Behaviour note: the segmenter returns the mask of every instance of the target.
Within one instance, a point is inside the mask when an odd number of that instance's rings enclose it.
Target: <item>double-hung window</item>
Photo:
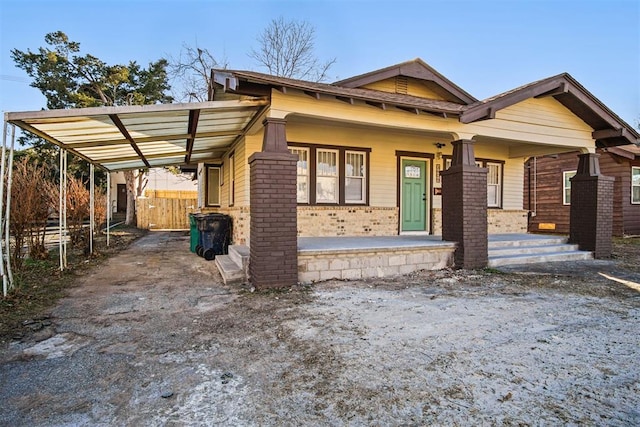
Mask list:
[[[502,177],[502,164],[487,161],[484,166],[488,169],[487,184],[487,207],[501,207],[502,203],[501,199],[502,193],[501,187]]]
[[[631,203],[636,204],[640,204],[640,167],[632,167],[631,186]]]
[[[345,203],[365,203],[366,168],[365,159],[365,153],[354,151],[345,151]]]
[[[330,147],[301,144],[289,146],[289,151],[298,156],[297,167],[297,203],[302,204],[320,205],[329,204],[345,205],[352,204],[367,204],[368,184],[368,154],[371,149],[364,149],[341,147]]]
[[[205,192],[206,198],[205,202],[206,206],[220,206],[220,194],[221,172],[221,167],[217,165],[205,165],[206,175],[206,188]]]
[[[309,203],[309,148],[297,148],[290,148],[290,152],[298,156],[297,167],[297,203]]]
[[[316,203],[338,203],[339,192],[338,182],[339,178],[338,169],[338,150],[316,149]]]
[[[490,208],[498,208],[502,207],[502,201],[503,163],[499,161],[480,159],[475,159],[475,166],[488,169],[487,174],[487,206]],[[449,157],[444,158],[444,170],[448,169],[451,165],[452,161],[450,156]]]
[[[571,179],[576,173],[575,169],[572,171],[563,171],[563,205],[570,205],[571,201]]]

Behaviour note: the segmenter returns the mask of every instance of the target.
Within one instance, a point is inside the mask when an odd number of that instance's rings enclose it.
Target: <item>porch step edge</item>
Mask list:
[[[490,257],[488,261],[488,267],[497,267],[507,265],[526,264],[530,264],[548,262],[589,260],[593,259],[593,255],[591,252],[583,251],[568,251],[566,252],[562,252],[546,253],[542,255],[533,255],[529,254],[508,256],[504,256]]]
[[[235,263],[242,267],[246,274],[248,270],[250,251],[249,247],[245,245],[230,245],[228,248],[228,254]]]
[[[215,258],[215,263],[222,277],[223,281],[226,285],[237,284],[242,284],[246,282],[246,275],[241,265],[237,264],[229,255],[217,255]]]
[[[558,252],[578,251],[578,245],[572,244],[548,244],[550,245],[522,246],[505,247],[495,248],[490,248],[488,251],[489,257],[513,255],[530,254],[542,254]]]
[[[494,249],[508,247],[533,246],[555,245],[560,244],[567,244],[568,240],[566,237],[541,237],[537,238],[518,240],[497,240],[495,241],[489,240],[488,245],[488,249]]]

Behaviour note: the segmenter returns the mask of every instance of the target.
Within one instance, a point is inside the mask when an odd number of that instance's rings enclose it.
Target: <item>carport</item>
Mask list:
[[[202,162],[218,160],[246,134],[250,132],[264,115],[270,103],[266,98],[247,98],[241,100],[215,101],[191,103],[104,107],[5,113],[0,179],[7,180],[7,191],[0,185],[0,221],[4,226],[5,247],[0,248],[0,273],[2,277],[4,294],[14,286],[9,259],[10,243],[10,216],[12,169],[16,126],[54,144],[60,148],[60,268],[64,269],[66,262],[66,244],[62,238],[66,230],[65,216],[66,212],[66,154],[70,153],[87,161],[91,166],[91,204],[93,209],[93,167],[99,167],[108,173],[154,167],[194,165]],[[107,222],[110,213],[107,208]]]

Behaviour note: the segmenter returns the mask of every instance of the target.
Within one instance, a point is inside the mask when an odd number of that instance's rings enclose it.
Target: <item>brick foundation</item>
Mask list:
[[[298,280],[297,249],[297,203],[296,199],[297,181],[296,169],[297,157],[287,151],[284,120],[279,120],[268,118],[265,122],[265,133],[262,152],[255,153],[249,158],[250,172],[250,195],[251,199],[250,214],[250,250],[249,279],[255,287],[260,289],[267,288],[287,287],[296,284]]]
[[[607,258],[611,256],[612,246],[613,216],[613,196],[614,178],[605,176],[600,174],[598,154],[589,153],[580,155],[577,173],[571,180],[570,234],[569,243],[578,244],[580,249],[593,252],[595,258]]]
[[[459,140],[453,142],[453,157],[451,167],[441,173],[442,179],[442,240],[458,242],[454,255],[454,262],[456,267],[469,269],[486,267],[488,260],[487,195],[487,169],[476,167],[472,140]]]

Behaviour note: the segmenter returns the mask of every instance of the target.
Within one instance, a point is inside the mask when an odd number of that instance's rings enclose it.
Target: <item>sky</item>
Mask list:
[[[446,77],[478,99],[484,99],[527,83],[567,71],[626,122],[637,128],[640,117],[640,0],[299,0],[295,1],[257,0],[218,1],[210,0],[0,0],[0,111],[9,112],[41,110],[47,103],[39,91],[29,86],[31,80],[24,71],[15,67],[10,55],[10,49],[35,51],[44,44],[44,34],[60,30],[81,45],[81,53],[89,53],[110,64],[126,64],[133,59],[143,66],[164,57],[177,57],[183,45],[205,47],[219,60],[225,60],[232,69],[263,71],[247,53],[257,46],[257,35],[275,18],[308,21],[316,30],[315,51],[320,60],[335,58],[336,62],[329,72],[330,81],[346,78],[419,57]]]

